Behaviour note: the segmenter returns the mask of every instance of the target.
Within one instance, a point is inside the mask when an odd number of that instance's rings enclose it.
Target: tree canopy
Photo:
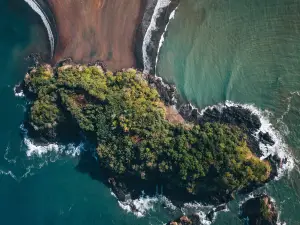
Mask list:
[[[25,86],[35,97],[30,113],[30,123],[37,129],[44,130],[53,129],[66,118],[66,114],[72,115],[72,123],[77,123],[81,130],[94,137],[97,144],[97,151],[100,165],[110,171],[117,176],[132,176],[145,180],[152,180],[159,177],[168,181],[173,185],[183,189],[192,194],[199,194],[205,180],[209,180],[215,188],[230,191],[238,190],[252,183],[262,183],[268,179],[271,169],[269,163],[254,156],[247,145],[247,137],[238,127],[217,123],[208,123],[201,125],[173,124],[166,119],[166,107],[155,88],[148,84],[141,73],[133,69],[124,70],[117,73],[105,72],[98,66],[74,65],[66,65],[53,69],[48,66],[44,65],[32,70],[25,78]]]

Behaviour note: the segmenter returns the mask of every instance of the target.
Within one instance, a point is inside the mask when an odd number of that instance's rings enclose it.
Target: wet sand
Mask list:
[[[146,0],[48,0],[55,17],[58,34],[58,38],[54,60],[56,62],[66,57],[70,57],[77,62],[86,63],[97,60],[101,60],[105,62],[109,69],[116,70],[131,67],[136,65],[135,54],[134,56],[136,31],[142,20],[143,13],[145,9]]]

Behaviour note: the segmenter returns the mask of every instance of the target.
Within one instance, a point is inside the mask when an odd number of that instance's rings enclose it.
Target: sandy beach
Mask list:
[[[67,57],[71,57],[74,61],[79,62],[86,63],[97,60],[101,60],[105,62],[109,69],[116,70],[135,66],[136,62],[134,54],[136,32],[137,28],[141,21],[145,8],[146,0],[90,0],[86,1],[82,0],[48,0],[55,17],[58,34],[58,41],[54,58],[55,62]]]

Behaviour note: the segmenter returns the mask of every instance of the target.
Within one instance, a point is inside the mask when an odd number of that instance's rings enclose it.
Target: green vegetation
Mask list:
[[[260,212],[262,216],[263,219],[268,221],[272,219],[272,213],[269,207],[268,200],[269,202],[269,199],[265,197],[265,198],[260,199]]]
[[[200,193],[203,182],[208,180],[215,189],[229,192],[240,189],[252,183],[263,182],[267,180],[271,169],[269,163],[261,160],[253,155],[246,143],[246,136],[236,127],[215,123],[208,123],[203,126],[183,124],[175,124],[168,121],[166,107],[160,98],[157,90],[149,86],[142,74],[133,69],[125,70],[114,74],[110,72],[104,73],[100,67],[94,66],[75,66],[65,65],[53,70],[47,66],[42,66],[32,71],[25,79],[25,86],[30,92],[35,94],[35,100],[31,110],[30,121],[32,125],[42,130],[53,128],[66,118],[65,114],[69,114],[82,131],[97,142],[97,150],[101,166],[107,169],[117,176],[132,176],[146,180],[162,179],[175,187],[196,195]]]

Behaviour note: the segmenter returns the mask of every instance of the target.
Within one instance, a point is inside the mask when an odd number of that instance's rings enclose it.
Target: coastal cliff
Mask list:
[[[158,92],[159,82],[151,82],[151,77],[143,74],[134,69],[123,70],[115,73],[108,71],[99,64],[91,65],[78,65],[70,61],[60,63],[58,67],[53,68],[49,65],[41,65],[31,70],[24,79],[24,92],[33,102],[30,108],[26,124],[31,134],[39,141],[64,141],[63,136],[70,138],[71,133],[82,133],[96,148],[99,167],[105,170],[110,183],[117,192],[120,182],[130,193],[130,186],[140,183],[142,188],[146,186],[154,188],[158,184],[164,187],[164,193],[172,199],[191,200],[199,200],[219,202],[226,202],[234,192],[241,190],[250,186],[262,184],[268,181],[272,172],[271,163],[266,160],[261,160],[252,152],[247,143],[247,134],[236,125],[224,124],[217,122],[208,122],[201,124],[187,122],[173,109],[164,100]],[[65,127],[72,128],[70,134]]]

